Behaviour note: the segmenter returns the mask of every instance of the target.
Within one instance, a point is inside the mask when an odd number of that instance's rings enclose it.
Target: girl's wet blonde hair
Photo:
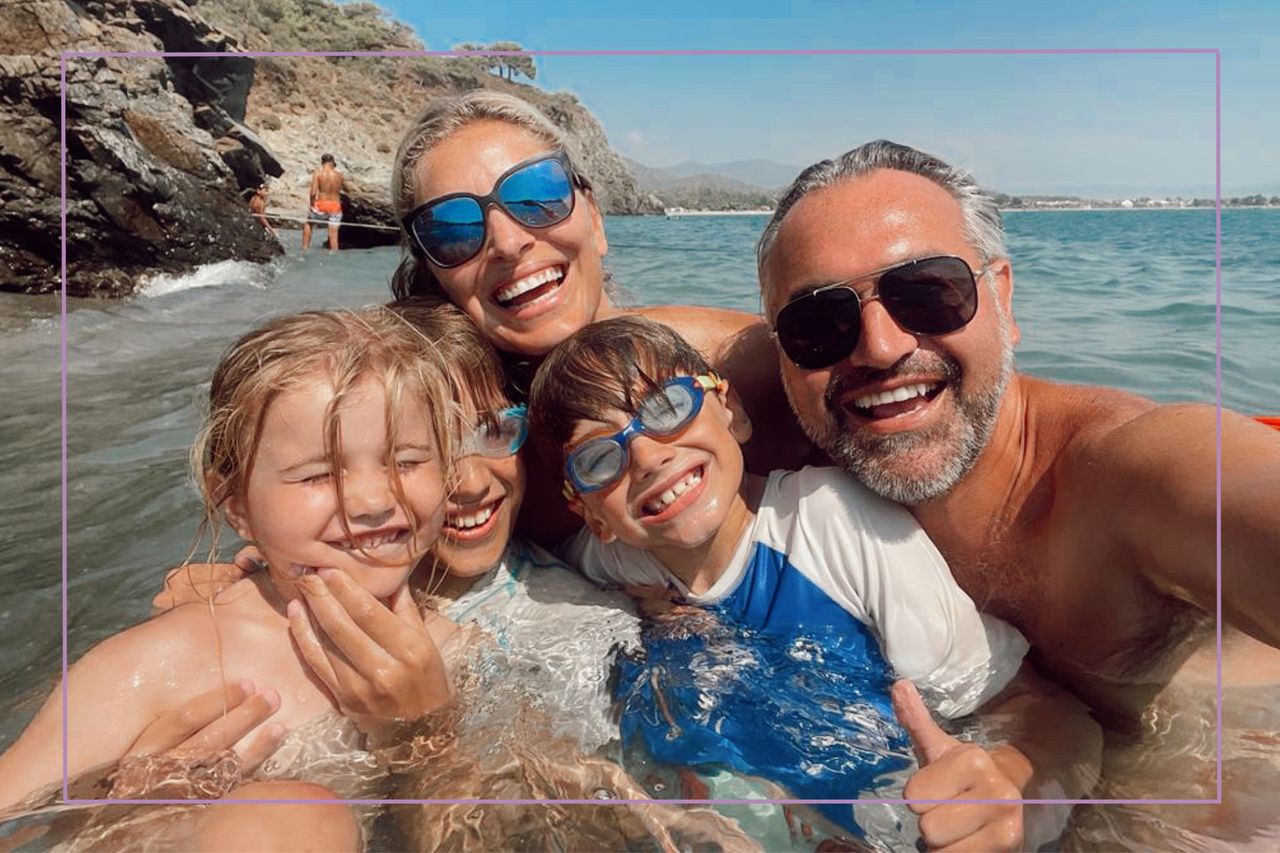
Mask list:
[[[509,384],[497,351],[469,317],[453,304],[442,298],[407,298],[391,303],[388,307],[414,326],[421,334],[432,341],[451,368],[449,376],[453,398],[462,406],[464,419],[473,427],[478,424],[476,420],[511,405],[516,396]]]
[[[211,533],[211,560],[216,552],[217,532],[229,499],[245,497],[267,412],[279,394],[318,382],[329,381],[334,393],[325,413],[324,445],[331,472],[340,473],[342,454],[339,411],[356,385],[368,378],[380,382],[384,390],[386,435],[393,437],[408,405],[425,416],[444,483],[450,481],[461,427],[446,360],[433,342],[395,312],[379,307],[353,311],[311,311],[277,318],[243,336],[230,347],[217,366],[210,386],[208,415],[191,452],[192,474],[204,500],[205,517],[202,531]],[[419,522],[405,498],[396,468],[394,442],[388,440],[386,451],[393,491],[416,532]],[[342,476],[333,476],[339,507],[343,506]],[[345,534],[352,536],[345,513],[340,517]]]

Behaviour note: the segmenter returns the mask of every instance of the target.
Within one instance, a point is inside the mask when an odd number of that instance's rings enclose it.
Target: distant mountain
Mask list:
[[[631,159],[624,157],[625,161],[630,168],[642,192],[653,192],[664,189],[668,189],[678,184],[682,178],[664,169],[646,166]]]
[[[720,173],[694,172],[687,174],[674,174],[672,170],[649,167],[628,159],[628,164],[635,178],[639,191],[659,198],[666,207],[681,207],[689,209],[718,210],[739,210],[772,207],[776,200],[776,192]]]
[[[678,177],[689,177],[702,174],[719,175],[747,184],[770,189],[777,190],[787,187],[802,170],[802,166],[785,164],[758,158],[744,160],[716,163],[687,162],[669,167],[663,167],[663,171]]]

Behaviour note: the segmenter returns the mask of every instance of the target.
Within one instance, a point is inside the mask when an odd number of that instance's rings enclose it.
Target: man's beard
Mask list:
[[[827,435],[818,435],[802,422],[808,436],[839,466],[876,494],[903,505],[921,504],[947,493],[967,474],[983,451],[993,432],[1003,394],[1012,375],[1014,361],[1009,318],[1000,317],[1001,355],[997,375],[987,387],[971,391],[965,388],[965,377],[958,363],[951,356],[921,349],[888,371],[876,371],[873,377],[864,371],[847,374],[831,382],[823,398],[829,419]],[[955,415],[921,430],[883,436],[864,430],[849,432],[842,428],[844,412],[836,401],[848,387],[876,380],[883,381],[898,375],[920,375],[921,371],[944,376],[955,405]],[[923,471],[911,471],[916,460],[932,455],[941,459]]]

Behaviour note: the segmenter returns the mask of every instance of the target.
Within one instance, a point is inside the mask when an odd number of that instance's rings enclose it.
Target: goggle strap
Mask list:
[[[709,371],[708,373],[695,376],[693,378],[704,391],[713,391],[717,389],[724,380],[714,371]]]

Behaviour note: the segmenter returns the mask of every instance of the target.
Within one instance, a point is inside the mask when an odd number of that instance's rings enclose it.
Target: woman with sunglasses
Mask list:
[[[501,93],[481,90],[434,100],[414,121],[399,147],[393,172],[392,201],[406,232],[407,251],[391,282],[396,297],[429,296],[446,298],[465,312],[502,355],[511,381],[526,392],[533,372],[547,352],[587,324],[623,313],[639,314],[672,327],[699,349],[735,389],[732,404],[762,437],[743,448],[749,468],[762,473],[776,467],[799,467],[813,452],[789,413],[778,376],[777,357],[767,329],[756,315],[723,309],[683,306],[622,309],[611,300],[604,260],[608,247],[603,220],[588,179],[579,171],[571,142],[551,121],[523,100]],[[540,516],[521,520],[544,544],[556,544],[577,527],[552,496],[560,480],[550,472],[536,472],[529,486],[540,499],[528,502]]]

